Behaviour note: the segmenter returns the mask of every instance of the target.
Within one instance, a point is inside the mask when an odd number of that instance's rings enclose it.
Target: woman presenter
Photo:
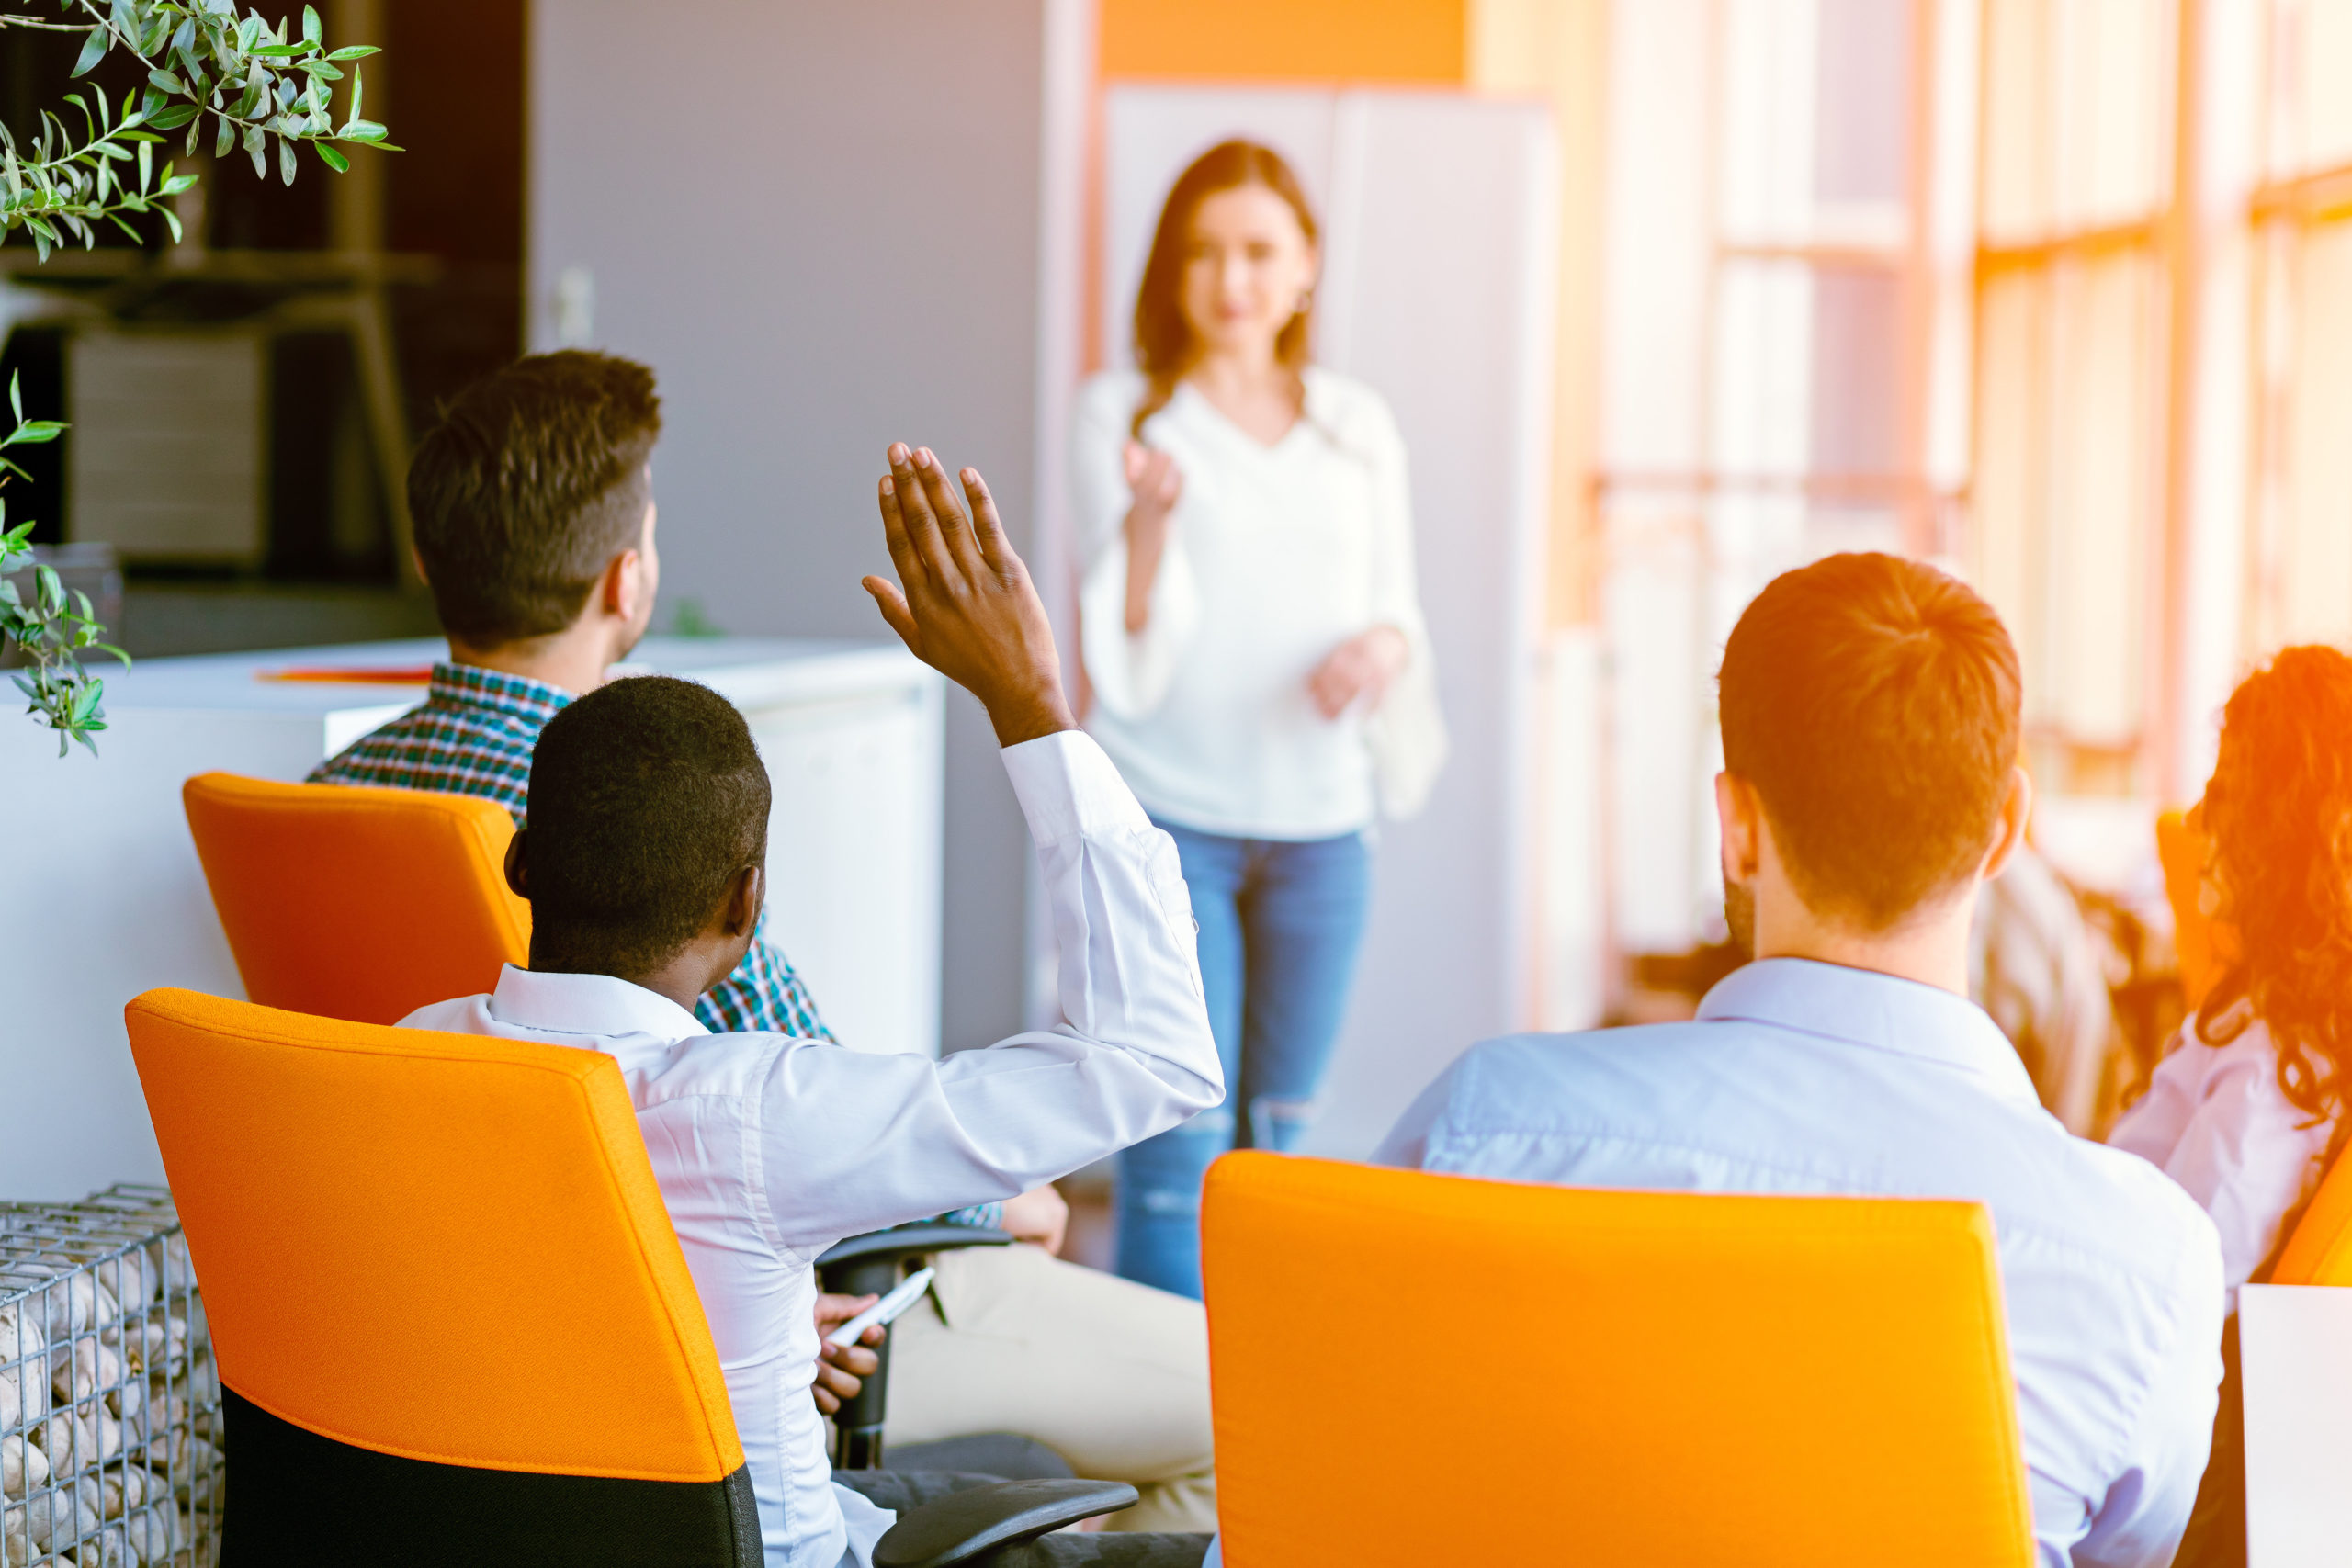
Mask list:
[[[1418,601],[1405,451],[1389,409],[1372,389],[1309,362],[1311,308],[1318,264],[1316,220],[1293,173],[1271,149],[1238,140],[1212,148],[1182,173],[1166,199],[1134,310],[1136,369],[1097,376],[1082,389],[1072,447],[1081,558],[1081,647],[1093,699],[1089,727],[1152,816],[1176,840],[1195,917],[1205,998],[1228,1078],[1227,1103],[1121,1156],[1118,1270],[1128,1278],[1195,1297],[1200,1295],[1198,1209],[1204,1170],[1233,1146],[1290,1149],[1305,1132],[1342,1017],[1364,927],[1374,818],[1409,816],[1425,800],[1446,749],[1428,637]]]

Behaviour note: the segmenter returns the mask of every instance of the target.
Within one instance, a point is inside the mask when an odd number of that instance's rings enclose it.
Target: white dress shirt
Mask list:
[[[1081,646],[1094,700],[1088,724],[1155,816],[1226,836],[1299,840],[1337,836],[1370,826],[1379,809],[1408,817],[1423,803],[1446,750],[1431,654],[1418,595],[1405,446],[1385,401],[1361,382],[1313,367],[1305,371],[1305,415],[1272,446],[1245,433],[1187,383],[1143,427],[1145,444],[1172,455],[1184,479],[1140,634],[1125,631],[1127,555],[1124,521],[1133,501],[1122,457],[1147,383],[1134,370],[1098,375],[1080,392],[1071,448],[1081,558]],[[1398,629],[1408,641],[1408,665],[1374,708],[1360,703],[1333,721],[1315,708],[1307,680],[1340,643],[1383,624]]]
[[[2212,1224],[2179,1189],[2143,1162],[2073,1137],[2042,1108],[2013,1048],[1983,1011],[1958,995],[1879,974],[1796,959],[1753,963],[1712,989],[1692,1023],[1494,1040],[1472,1048],[1414,1104],[1376,1157],[1385,1163],[1489,1178],[1607,1188],[1972,1199],[1987,1204],[1995,1222],[2037,1540],[2042,1563],[2160,1568],[2173,1559],[2205,1466],[2221,1371],[2221,1263]],[[1899,1541],[1856,1544],[1879,1562],[1903,1561]]]
[[[2236,1038],[2216,1049],[2197,1039],[2193,1019],[2176,1034],[2145,1094],[2112,1128],[2108,1142],[2154,1162],[2184,1189],[2212,1217],[2220,1235],[2229,1311],[2235,1311],[2237,1292],[2278,1243],[2283,1217],[2309,1196],[2320,1177],[2333,1122],[2310,1116],[2289,1101],[2278,1083],[2277,1052],[2265,1024],[2253,1019]]]
[[[810,1388],[818,1352],[813,1259],[841,1238],[973,1204],[1008,1199],[1170,1127],[1223,1100],[1223,1078],[1200,987],[1190,906],[1172,840],[1150,825],[1106,758],[1082,733],[1064,731],[1001,752],[1037,848],[1060,958],[1061,1025],[945,1057],[869,1054],[778,1034],[709,1034],[689,1012],[654,992],[610,976],[503,969],[496,991],[420,1009],[403,1025],[579,1046],[615,1056],[634,1101],[655,1173],[711,1327],[754,1489],[768,1568],[863,1568],[893,1516],[833,1483]]]

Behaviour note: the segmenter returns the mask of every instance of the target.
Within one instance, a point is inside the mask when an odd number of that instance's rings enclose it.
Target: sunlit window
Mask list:
[[[1969,558],[1973,576],[2012,627],[2024,666],[2033,761],[2048,789],[2120,791],[2141,786],[2161,539],[2166,287],[2164,247],[2169,193],[2173,7],[2137,0],[1988,0],[1984,6],[1976,440]]]
[[[2269,9],[2260,185],[2252,206],[2256,239],[2257,459],[2247,577],[2246,636],[2250,652],[2296,641],[2352,642],[2352,0],[2275,0]]]

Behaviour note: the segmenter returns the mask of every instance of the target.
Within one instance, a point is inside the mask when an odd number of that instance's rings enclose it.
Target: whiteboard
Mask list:
[[[1369,935],[1311,1152],[1352,1158],[1367,1154],[1417,1092],[1474,1040],[1530,1026],[1539,984],[1532,951],[1539,836],[1532,820],[1543,538],[1547,513],[1557,191],[1553,131],[1544,107],[1441,92],[1118,86],[1107,95],[1101,339],[1113,363],[1127,364],[1134,294],[1165,191],[1192,157],[1229,135],[1250,135],[1283,153],[1318,209],[1324,252],[1316,350],[1319,361],[1369,383],[1391,402],[1411,456],[1420,586],[1454,751],[1424,814],[1381,829]]]

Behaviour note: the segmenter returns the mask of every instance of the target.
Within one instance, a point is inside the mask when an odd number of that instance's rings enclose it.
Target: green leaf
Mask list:
[[[53,421],[24,421],[20,419],[17,428],[4,439],[6,446],[19,443],[44,444],[53,441],[69,427],[64,423]]]
[[[159,209],[170,231],[173,241],[175,244],[181,242],[183,233],[181,220],[174,209],[167,207]]]
[[[110,36],[103,27],[95,27],[90,29],[71,75],[77,78],[88,73],[107,53],[111,41]]]
[[[323,142],[314,141],[313,145],[322,160],[338,174],[349,172],[349,161],[344,154]]]
[[[348,115],[349,121],[360,122],[364,96],[364,76],[356,66],[352,77],[353,83]]]
[[[157,195],[164,197],[173,197],[195,186],[198,182],[198,177],[192,175],[184,175],[167,179],[159,189]]]
[[[360,142],[380,142],[389,133],[384,126],[371,121],[355,120],[346,123],[337,133],[339,139]]]
[[[246,51],[256,58],[268,59],[294,59],[303,57],[312,52],[317,46],[305,42],[298,42],[291,44],[273,44],[257,46]]]
[[[187,85],[175,73],[164,70],[151,70],[148,74],[148,81],[158,89],[170,95],[183,95],[188,92]],[[157,124],[161,129],[161,118],[151,116],[151,123]],[[173,106],[175,109],[187,106]]]
[[[216,160],[224,159],[235,145],[235,127],[230,118],[224,116],[218,116],[218,131],[215,144],[214,156]]]
[[[148,118],[147,123],[160,130],[169,130],[189,123],[201,112],[197,105],[183,102],[168,105]]]
[[[12,373],[10,380],[9,398],[12,414],[21,423],[24,418],[22,408],[20,381],[21,370]]]
[[[243,145],[253,163],[256,177],[266,181],[267,174],[265,153],[265,137],[262,129],[256,125],[248,125],[243,137]]]
[[[336,50],[325,56],[325,60],[340,62],[361,59],[380,52],[380,49],[375,46],[350,46]]]
[[[303,19],[302,37],[305,41],[315,45],[322,40],[322,28],[320,17],[314,7],[306,4],[303,8]]]
[[[281,136],[278,141],[279,164],[283,183],[289,186],[294,183],[297,170],[297,163],[292,142]]]
[[[173,51],[192,58],[192,51],[196,38],[195,19],[192,15],[184,17],[172,38],[171,48]]]

